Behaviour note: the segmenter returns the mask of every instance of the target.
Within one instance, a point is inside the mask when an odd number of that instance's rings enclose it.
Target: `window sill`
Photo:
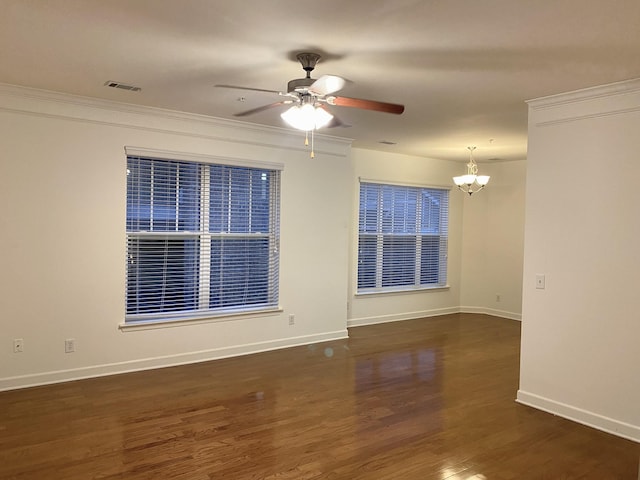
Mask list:
[[[168,328],[184,326],[189,326],[213,323],[238,320],[249,317],[268,316],[281,313],[283,309],[279,307],[278,308],[259,310],[249,312],[233,313],[228,313],[215,316],[188,318],[159,319],[135,321],[120,323],[118,327],[122,332]]]
[[[426,287],[401,288],[390,290],[375,290],[359,292],[356,292],[354,296],[356,297],[377,296],[383,296],[397,294],[406,294],[423,293],[437,291],[445,291],[450,289],[449,284],[444,286]]]

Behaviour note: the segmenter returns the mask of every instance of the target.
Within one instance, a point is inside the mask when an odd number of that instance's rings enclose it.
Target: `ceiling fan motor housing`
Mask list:
[[[303,69],[306,73],[306,77],[289,81],[287,91],[289,93],[295,92],[302,93],[308,93],[308,88],[316,81],[309,76],[314,69],[321,56],[315,53],[310,53],[304,52],[296,55],[297,60],[301,63]]]
[[[317,80],[309,77],[304,78],[294,79],[288,82],[287,93],[297,92],[302,93],[307,93],[308,88]]]

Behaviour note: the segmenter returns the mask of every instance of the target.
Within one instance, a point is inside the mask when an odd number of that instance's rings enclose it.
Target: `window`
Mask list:
[[[369,292],[402,290],[445,286],[447,269],[448,190],[442,189],[371,183],[362,182],[360,186],[357,289],[359,293]]]
[[[269,309],[278,306],[279,170],[150,158],[127,155],[127,206],[126,221],[127,243],[126,322],[181,319]]]

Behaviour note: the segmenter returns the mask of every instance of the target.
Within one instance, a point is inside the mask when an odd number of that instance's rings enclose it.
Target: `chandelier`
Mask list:
[[[467,173],[464,175],[452,177],[456,186],[462,191],[471,195],[479,191],[485,187],[490,180],[490,176],[486,175],[478,175],[478,166],[473,157],[473,151],[477,148],[469,146],[468,149],[470,153],[469,163],[467,163]]]

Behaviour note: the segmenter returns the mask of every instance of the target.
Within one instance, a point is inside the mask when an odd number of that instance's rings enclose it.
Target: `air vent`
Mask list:
[[[106,81],[104,85],[109,87],[127,90],[130,91],[134,91],[136,92],[141,90],[141,87],[139,87],[122,83],[113,81]]]
[[[381,144],[388,145],[395,145],[398,143],[391,141],[383,140],[378,142]]]

